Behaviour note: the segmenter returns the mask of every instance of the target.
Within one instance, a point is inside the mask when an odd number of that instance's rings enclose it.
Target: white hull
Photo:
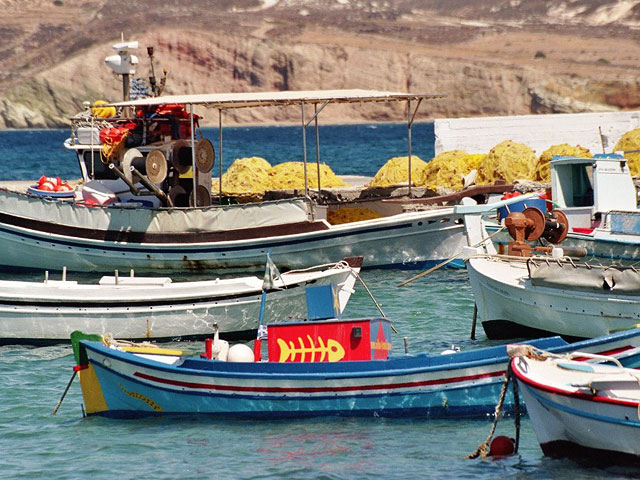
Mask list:
[[[465,244],[461,215],[454,215],[452,208],[398,214],[383,218],[332,226],[323,221],[301,221],[301,202],[275,202],[266,204],[184,209],[152,209],[107,207],[91,208],[0,192],[0,265],[33,269],[67,269],[77,271],[109,271],[132,268],[138,271],[158,270],[195,272],[223,268],[237,269],[258,268],[263,265],[266,252],[270,249],[274,263],[283,268],[300,268],[327,263],[349,256],[364,256],[365,267],[397,266],[434,263],[458,254]],[[295,218],[289,218],[289,210]]]
[[[513,338],[526,335],[529,330],[531,335],[549,333],[568,337],[593,338],[635,325],[640,322],[640,295],[617,294],[604,291],[600,292],[575,289],[552,288],[532,285],[527,267],[527,259],[502,259],[498,256],[479,256],[468,259],[467,269],[477,308],[478,319],[483,325],[489,338]]]
[[[214,322],[218,324],[220,332],[239,334],[257,328],[263,280],[256,277],[193,282],[172,282],[168,279],[137,278],[120,278],[118,284],[84,285],[69,281],[26,282],[0,281],[0,344],[44,344],[68,341],[70,333],[75,330],[114,334],[116,338],[165,340],[177,338],[195,338],[212,335]],[[338,296],[340,311],[344,310],[353,290],[358,269],[341,266],[320,271],[285,273],[267,293],[265,323],[290,319],[302,319],[307,317],[305,294],[305,286],[336,284],[339,289]]]
[[[582,371],[585,366],[563,360],[549,360],[542,362],[525,358],[516,358],[514,362],[514,369],[538,440],[545,454],[556,457],[569,456],[587,456],[600,453],[592,460],[615,461],[613,455],[621,455],[632,461],[640,460],[638,406],[640,395],[637,371],[632,370],[630,374],[625,374],[622,368],[595,365],[591,371]]]

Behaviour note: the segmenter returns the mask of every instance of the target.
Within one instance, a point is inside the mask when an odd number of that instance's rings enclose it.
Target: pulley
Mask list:
[[[181,185],[177,185],[170,188],[168,195],[172,202],[175,207],[189,207],[189,197],[188,193]]]
[[[508,245],[508,251],[509,255],[521,256],[526,257],[530,256],[532,251],[545,252],[550,251],[552,247],[538,246],[533,248],[526,242],[531,242],[537,240],[542,237],[553,244],[558,244],[562,242],[566,236],[569,230],[569,223],[565,214],[559,210],[554,210],[545,214],[537,208],[533,207],[529,207],[520,212],[511,212],[505,220],[505,224],[513,240]]]
[[[196,206],[200,207],[205,206],[211,206],[211,195],[208,189],[203,185],[197,185],[195,192],[196,192]],[[189,205],[193,207],[194,206],[193,197],[194,199],[193,193],[189,193]]]
[[[566,237],[569,230],[569,222],[567,216],[560,210],[555,210],[549,211],[545,224],[545,230],[542,237],[554,244],[560,244]]]
[[[138,170],[143,171],[145,168],[145,159],[141,152],[138,149],[133,148],[126,150],[120,159],[120,163],[122,171],[127,179],[133,184],[138,183],[141,179],[131,171],[131,167],[134,167]]]
[[[533,207],[529,207],[520,212],[511,212],[505,220],[505,225],[511,237],[517,241],[534,241],[538,239],[544,231],[545,225],[545,216],[543,212],[537,208]]]
[[[165,154],[160,150],[153,150],[147,155],[145,163],[146,171],[147,176],[152,183],[159,184],[163,182],[167,177],[168,169],[167,160]]]
[[[192,156],[191,147],[188,141],[182,139],[174,142],[171,155],[171,162],[176,171],[180,174],[183,174],[188,172],[192,165]]]
[[[211,171],[214,165],[215,159],[215,153],[214,148],[211,142],[207,138],[202,138],[196,143],[195,150],[195,160],[198,171],[205,173],[207,173]]]

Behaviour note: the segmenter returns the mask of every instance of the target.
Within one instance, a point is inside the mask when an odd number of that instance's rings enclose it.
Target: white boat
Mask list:
[[[640,261],[640,211],[637,207],[638,201],[637,193],[626,161],[622,155],[609,155],[595,155],[593,159],[569,157],[558,157],[551,162],[552,193],[554,205],[562,210],[567,216],[571,227],[564,244],[568,246],[586,247],[590,256],[600,260],[631,262]]]
[[[138,271],[199,271],[223,268],[239,270],[259,268],[268,249],[277,265],[284,268],[300,268],[331,262],[347,256],[364,256],[366,267],[429,265],[456,254],[464,244],[462,219],[451,208],[405,207],[400,203],[375,202],[382,217],[334,226],[326,221],[327,206],[319,205],[310,197],[307,179],[299,198],[226,206],[222,197],[212,206],[211,182],[216,153],[209,139],[194,136],[199,116],[193,114],[194,105],[218,111],[220,130],[217,154],[222,179],[222,114],[229,109],[252,107],[299,107],[302,115],[302,159],[307,167],[306,128],[329,103],[406,102],[413,114],[408,121],[409,132],[420,102],[443,96],[366,90],[331,90],[156,96],[121,102],[101,109],[113,109],[114,117],[102,119],[91,109],[73,118],[72,134],[64,145],[77,156],[84,183],[74,199],[33,188],[27,194],[0,190],[0,266],[45,269],[106,272],[130,267]],[[126,92],[129,76],[136,70],[128,51],[137,47],[137,41],[114,45],[120,56],[106,59],[116,73],[123,75],[123,87]],[[311,119],[305,118],[305,107],[316,109]],[[408,135],[408,162],[411,166],[411,143]],[[411,197],[411,177],[407,188]]]
[[[339,311],[343,311],[352,293],[362,261],[361,257],[346,259],[338,263],[299,271],[290,271],[275,277],[270,286],[264,287],[264,280],[255,276],[198,281],[174,282],[169,277],[103,276],[97,284],[85,284],[66,279],[56,280],[47,277],[44,282],[0,280],[0,344],[24,344],[43,345],[68,341],[70,333],[81,328],[132,340],[152,339],[158,341],[203,338],[211,336],[216,323],[220,332],[231,338],[246,337],[257,328],[263,288],[266,288],[265,324],[274,320],[307,318],[305,288],[312,285],[335,285]]]
[[[555,157],[551,162],[551,198],[553,207],[561,210],[567,216],[570,228],[563,244],[568,247],[586,248],[588,255],[587,260],[593,263],[604,262],[632,263],[640,261],[640,213],[637,194],[627,162],[621,154],[597,154],[592,158],[566,157]],[[500,245],[508,242],[504,235],[495,238]],[[489,231],[494,231],[499,227],[490,224]]]
[[[511,213],[504,223],[512,237],[509,247],[513,250],[510,255],[499,254],[488,234],[482,214],[493,206],[489,204],[480,206],[456,206],[457,213],[467,213],[465,221],[468,244],[474,247],[465,247],[465,261],[476,305],[476,320],[481,322],[487,336],[494,339],[559,335],[571,340],[596,337],[631,327],[640,322],[640,270],[632,266],[594,264],[566,256],[568,252],[584,254],[584,249],[565,246],[569,225],[564,210],[545,213],[534,207],[528,207],[522,212]],[[525,197],[517,197],[493,204],[499,208],[527,201],[536,196],[532,194]],[[523,230],[519,235],[513,221],[517,214]],[[551,245],[532,247],[531,242],[543,242]]]
[[[527,258],[498,255],[479,254],[466,259],[467,269],[477,308],[477,319],[482,325],[487,336],[492,339],[502,339],[559,335],[569,339],[593,338],[634,326],[640,322],[640,270],[630,267],[589,265],[566,257],[554,259],[534,256]]]
[[[512,368],[525,401],[527,410],[540,445],[545,455],[558,458],[567,457],[581,458],[600,464],[640,463],[640,423],[638,415],[640,404],[640,372],[617,365],[586,363],[569,360],[565,358],[550,358],[536,359],[520,356],[512,359]],[[596,356],[576,352],[571,356],[592,357]]]
[[[152,208],[122,205],[90,207],[72,202],[51,200],[8,191],[0,191],[0,266],[15,268],[60,270],[66,266],[69,270],[107,272],[116,269],[134,269],[138,271],[177,271],[198,272],[223,268],[238,270],[259,269],[264,262],[265,253],[270,249],[275,263],[284,268],[302,268],[331,262],[346,256],[364,256],[367,267],[428,265],[453,256],[465,245],[461,215],[454,215],[452,208],[400,213],[386,217],[332,226],[323,219],[309,220],[312,204],[302,199],[288,200],[240,205],[185,208]]]

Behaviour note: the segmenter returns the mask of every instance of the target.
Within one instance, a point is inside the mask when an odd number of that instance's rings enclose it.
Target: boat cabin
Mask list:
[[[603,216],[612,211],[637,211],[637,195],[627,161],[621,154],[597,154],[592,158],[584,158],[560,156],[553,159],[551,163],[551,180],[552,198],[555,208],[561,209],[567,216],[572,229],[591,229],[599,226]]]

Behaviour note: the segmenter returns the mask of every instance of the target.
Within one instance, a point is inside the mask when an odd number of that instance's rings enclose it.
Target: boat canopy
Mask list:
[[[283,91],[195,94],[162,96],[114,103],[109,105],[114,107],[139,106],[148,106],[172,104],[201,105],[214,108],[225,109],[252,107],[278,106],[307,104],[379,102],[390,101],[417,101],[444,98],[446,94],[411,94],[398,92],[356,89],[337,90]]]
[[[334,90],[284,91],[261,92],[218,93],[160,96],[103,105],[117,107],[139,107],[175,104],[187,105],[191,114],[191,142],[195,144],[193,124],[193,107],[198,105],[217,109],[219,118],[219,191],[222,196],[222,116],[223,110],[252,107],[287,106],[298,106],[301,111],[302,137],[305,189],[305,197],[309,196],[307,168],[307,153],[306,130],[311,122],[315,122],[316,156],[318,191],[321,192],[320,177],[320,162],[318,138],[318,115],[327,105],[337,103],[392,102],[403,101],[407,103],[407,119],[408,133],[407,137],[408,157],[408,195],[412,196],[412,173],[411,128],[418,110],[423,100],[428,100],[444,98],[446,94],[413,94],[398,92],[356,89]],[[308,119],[305,111],[305,105],[314,105],[313,114]],[[195,150],[192,149],[192,167],[195,172]],[[194,195],[196,190],[196,177],[194,176]],[[412,101],[416,101],[415,108],[411,106]]]

